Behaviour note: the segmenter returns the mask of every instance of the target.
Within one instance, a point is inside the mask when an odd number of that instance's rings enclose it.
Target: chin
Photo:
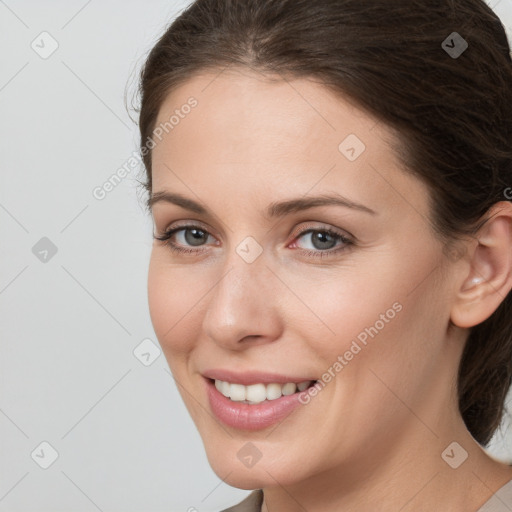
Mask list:
[[[241,448],[231,448],[217,446],[205,451],[210,465],[217,476],[227,484],[233,487],[246,490],[252,490],[275,486],[277,481],[281,485],[292,485],[302,478],[302,475],[298,474],[294,465],[286,464],[282,466],[282,459],[272,457],[267,459],[263,458],[252,465],[248,461],[246,466],[238,457],[238,450]]]
[[[262,488],[274,486],[276,485],[276,480],[286,486],[286,482],[282,482],[279,476],[272,478],[273,474],[272,472],[267,473],[263,468],[248,468],[237,466],[238,467],[221,464],[220,466],[211,466],[216,475],[228,485],[239,489],[248,490],[262,489]]]

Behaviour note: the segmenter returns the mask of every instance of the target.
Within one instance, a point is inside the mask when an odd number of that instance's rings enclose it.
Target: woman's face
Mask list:
[[[243,489],[298,482],[336,467],[365,468],[396,452],[404,436],[430,442],[434,437],[422,419],[452,414],[446,410],[460,352],[446,342],[450,310],[450,278],[440,279],[444,252],[430,229],[427,188],[417,179],[405,173],[384,139],[392,135],[382,124],[312,80],[270,81],[247,70],[199,75],[172,91],[161,108],[154,133],[152,208],[156,236],[184,226],[169,239],[186,252],[174,252],[165,241],[155,240],[151,256],[148,287],[150,312],[153,325],[183,399],[199,431],[213,470],[229,484]],[[258,404],[241,403],[242,384],[251,384],[252,401],[280,389],[286,396]],[[317,389],[291,395],[295,386],[279,387],[266,384],[318,380]],[[162,198],[163,193],[179,195],[204,209],[204,213]],[[205,375],[238,385],[221,384],[236,400],[224,397]],[[337,204],[314,202],[327,197],[345,198]],[[417,457],[420,445],[411,450],[410,457]],[[296,207],[280,206],[297,201]]]

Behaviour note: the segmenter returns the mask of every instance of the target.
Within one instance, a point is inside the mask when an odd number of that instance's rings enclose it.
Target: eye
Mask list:
[[[206,242],[211,235],[206,230],[199,226],[193,225],[187,225],[173,228],[167,231],[162,236],[154,236],[155,239],[165,242],[168,247],[174,252],[185,253],[199,253],[204,251],[202,250],[185,248],[188,243],[193,247],[200,247],[203,241]],[[179,235],[182,239],[178,244],[173,241],[174,234],[178,239]]]
[[[350,246],[354,244],[352,240],[343,234],[336,231],[330,228],[310,228],[300,232],[295,239],[296,240],[303,238],[310,241],[310,243],[314,250],[304,250],[302,251],[305,255],[315,257],[327,257],[345,250]],[[297,245],[295,240],[293,245]],[[342,244],[335,248],[337,244]]]
[[[353,241],[345,235],[330,228],[318,227],[320,228],[311,228],[303,230],[296,234],[292,246],[298,246],[296,241],[308,235],[313,249],[302,249],[301,252],[307,256],[316,257],[327,257],[347,249],[350,245],[354,245]],[[205,229],[196,225],[187,225],[172,228],[159,236],[154,235],[154,238],[164,242],[172,251],[177,253],[198,254],[205,252],[201,247],[207,243],[209,238],[213,236]],[[336,248],[337,243],[342,245]],[[175,238],[180,240],[176,243]]]

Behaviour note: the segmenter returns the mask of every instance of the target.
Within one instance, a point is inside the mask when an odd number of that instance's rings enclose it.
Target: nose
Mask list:
[[[231,350],[241,350],[253,345],[271,342],[280,336],[283,323],[280,307],[280,299],[284,294],[284,286],[269,267],[268,262],[263,253],[250,263],[243,258],[233,249],[226,259],[218,278],[209,295],[209,299],[203,319],[203,334],[219,345]]]

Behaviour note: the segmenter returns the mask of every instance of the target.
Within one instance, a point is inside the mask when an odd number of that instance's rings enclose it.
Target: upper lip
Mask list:
[[[264,372],[253,370],[248,370],[241,373],[226,369],[210,369],[202,373],[203,376],[210,379],[214,379],[236,384],[250,385],[260,383],[268,384],[271,383],[278,383],[282,384],[291,383],[298,383],[306,381],[313,381],[317,379],[313,378],[310,378],[302,376],[286,375],[269,372]]]

